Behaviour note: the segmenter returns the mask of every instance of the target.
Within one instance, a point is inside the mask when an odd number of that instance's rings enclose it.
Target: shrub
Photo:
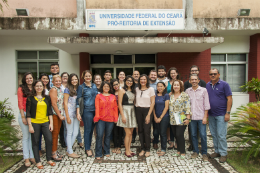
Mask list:
[[[229,126],[228,131],[228,138],[234,137],[238,137],[241,138],[241,143],[238,144],[238,147],[247,143],[250,143],[251,147],[245,159],[246,163],[251,155],[255,157],[259,154],[260,144],[260,102],[252,102],[244,106],[240,106],[237,110],[233,115],[233,117],[231,121],[232,126]]]
[[[253,79],[247,82],[246,83],[246,84],[241,86],[240,88],[242,89],[242,92],[254,92],[256,100],[259,101],[260,101],[260,80],[257,78],[251,78]]]

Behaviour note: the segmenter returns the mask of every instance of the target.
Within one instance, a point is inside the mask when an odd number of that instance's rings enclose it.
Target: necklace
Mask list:
[[[42,95],[41,97],[36,96],[36,97],[40,103],[42,101],[43,99]]]

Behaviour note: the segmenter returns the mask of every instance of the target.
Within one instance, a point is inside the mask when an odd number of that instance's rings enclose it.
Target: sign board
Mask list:
[[[184,20],[185,16],[184,9],[86,9],[86,26],[87,30],[184,30]]]

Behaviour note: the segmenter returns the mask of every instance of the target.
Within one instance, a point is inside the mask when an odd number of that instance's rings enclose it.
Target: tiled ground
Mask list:
[[[45,153],[41,159],[44,166],[44,170],[38,170],[36,166],[32,166],[26,170],[23,165],[23,161],[21,161],[16,164],[5,172],[22,172],[20,171],[29,172],[60,172],[64,173],[73,172],[102,172],[106,173],[111,172],[123,172],[121,173],[130,172],[236,172],[231,166],[226,163],[222,164],[219,164],[218,159],[213,159],[208,162],[203,162],[201,156],[196,159],[190,159],[192,152],[187,151],[185,160],[182,160],[178,157],[172,156],[177,150],[168,150],[165,156],[160,157],[156,154],[156,150],[151,147],[151,156],[146,158],[144,157],[136,157],[128,158],[122,154],[114,154],[113,155],[111,151],[111,157],[102,159],[101,161],[95,160],[95,158],[86,157],[84,150],[79,148],[75,142],[73,148],[77,154],[81,155],[81,157],[77,159],[73,159],[65,156],[62,162],[57,162],[56,166],[52,167],[46,164]],[[137,135],[136,142],[132,146],[132,151],[139,153],[140,142]],[[210,136],[208,136],[208,154],[214,153],[212,140]],[[228,141],[229,150],[235,147],[235,139],[232,139],[229,143]],[[95,137],[93,140],[91,148],[95,151]],[[59,151],[65,155],[65,150],[59,146]],[[190,143],[186,142],[186,147],[188,147]],[[187,131],[184,136],[187,140]],[[124,149],[121,149],[122,153],[124,153]],[[83,135],[83,130],[81,127],[81,131]],[[21,150],[21,143],[19,147]],[[21,152],[18,154],[22,154]],[[44,141],[43,146],[44,148]]]

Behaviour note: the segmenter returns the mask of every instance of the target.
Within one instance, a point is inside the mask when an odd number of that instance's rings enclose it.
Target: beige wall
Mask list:
[[[182,0],[86,0],[86,8],[89,9],[182,9]]]
[[[76,18],[77,16],[77,4],[76,0],[8,0],[8,7],[4,6],[3,4],[3,9],[4,13],[3,14],[0,10],[0,17],[18,17],[16,13],[16,9],[19,8],[25,8],[29,10],[29,17],[49,17],[66,18],[64,17],[71,18]]]
[[[260,4],[260,0],[193,0],[193,18],[232,18],[237,17],[237,13],[239,9],[251,9],[250,16],[248,17],[260,17],[260,9],[259,11]]]

